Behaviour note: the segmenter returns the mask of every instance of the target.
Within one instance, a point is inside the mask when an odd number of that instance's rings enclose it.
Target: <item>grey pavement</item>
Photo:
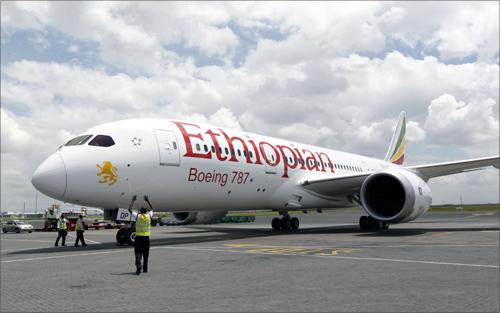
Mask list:
[[[1,234],[1,312],[78,312],[83,311],[106,312],[328,312],[336,311],[368,312],[499,312],[499,214],[468,212],[430,213],[412,223],[391,226],[389,230],[362,233],[357,226],[358,211],[299,214],[301,229],[295,232],[277,232],[270,230],[270,217],[258,217],[254,223],[205,225],[187,227],[173,226],[155,227],[152,236],[150,272],[135,276],[132,247],[115,245],[115,230],[86,231],[89,247],[72,248],[75,238],[68,237],[68,247],[54,247],[55,233]]]

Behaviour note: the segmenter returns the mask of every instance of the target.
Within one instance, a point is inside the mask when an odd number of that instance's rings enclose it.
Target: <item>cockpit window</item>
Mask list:
[[[92,146],[96,146],[107,147],[111,146],[115,144],[114,140],[109,136],[105,135],[98,135],[90,141],[88,145]]]
[[[92,136],[93,135],[82,135],[72,139],[65,144],[65,146],[68,146],[81,145],[87,142]]]

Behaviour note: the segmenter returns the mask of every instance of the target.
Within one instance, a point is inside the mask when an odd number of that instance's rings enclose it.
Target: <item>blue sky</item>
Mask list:
[[[2,2],[1,34],[2,124],[2,210],[19,210],[25,200],[29,209],[34,207],[34,191],[29,179],[37,165],[61,144],[73,136],[97,124],[125,118],[158,116],[189,119],[247,130],[376,157],[384,156],[398,113],[403,109],[409,114],[407,164],[429,163],[498,154],[499,74],[499,23],[497,2],[357,2],[273,3],[233,2],[152,2]],[[457,202],[461,196],[465,202],[498,202],[498,171],[488,171],[454,176],[431,181],[435,203]],[[47,207],[53,200],[40,195],[39,207]]]

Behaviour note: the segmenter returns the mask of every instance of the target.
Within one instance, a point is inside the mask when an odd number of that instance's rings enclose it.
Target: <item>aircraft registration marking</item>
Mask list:
[[[350,253],[361,249],[347,248],[315,248],[295,246],[272,246],[268,245],[248,244],[226,244],[223,246],[234,248],[238,248],[243,250],[249,253],[258,253],[281,254],[306,255],[331,256],[335,256],[341,253]]]

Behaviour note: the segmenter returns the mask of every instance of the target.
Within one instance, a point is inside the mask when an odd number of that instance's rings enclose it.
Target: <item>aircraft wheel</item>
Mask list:
[[[280,223],[281,229],[286,230],[290,230],[291,228],[291,222],[290,218],[282,218],[280,221]]]
[[[127,228],[127,243],[130,245],[134,245],[135,237],[135,228]]]
[[[280,230],[280,219],[276,217],[272,219],[271,225],[274,231],[275,230]]]
[[[369,229],[369,225],[368,218],[367,216],[361,216],[359,220],[359,225],[361,230],[367,230]]]
[[[119,229],[116,235],[116,239],[119,244],[122,245],[126,243],[127,241],[127,228],[122,228],[120,229]]]
[[[18,233],[20,233],[20,229],[18,228],[16,228],[15,232]]]
[[[290,219],[291,229],[293,230],[297,230],[299,227],[299,219],[295,217],[294,217]]]
[[[7,229],[5,228],[2,229],[3,233],[7,233]]]

